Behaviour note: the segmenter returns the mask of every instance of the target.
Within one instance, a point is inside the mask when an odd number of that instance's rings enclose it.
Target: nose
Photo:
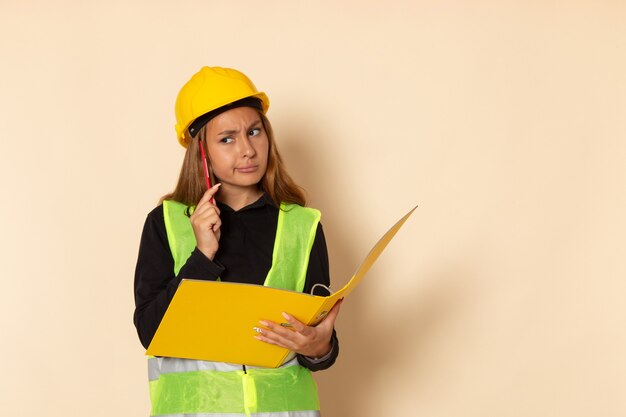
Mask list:
[[[240,144],[240,151],[242,156],[245,157],[252,158],[256,155],[256,151],[250,140],[245,134],[239,142]]]

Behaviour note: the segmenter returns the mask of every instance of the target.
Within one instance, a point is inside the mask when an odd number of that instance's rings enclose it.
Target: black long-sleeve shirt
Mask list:
[[[263,195],[259,200],[237,211],[222,203],[218,202],[222,224],[218,250],[212,262],[197,247],[175,277],[174,272],[174,260],[170,250],[166,232],[162,204],[148,214],[142,234],[135,274],[135,305],[134,322],[142,345],[147,348],[151,341],[167,309],[182,278],[215,280],[219,277],[223,282],[238,282],[262,285],[271,267],[279,210],[267,195]],[[308,293],[315,284],[330,285],[328,256],[322,227],[319,223],[309,260],[304,291]],[[300,364],[314,371],[328,368],[335,362],[339,347],[335,332],[333,332],[331,353],[320,362],[298,354]],[[328,295],[318,286],[315,291],[316,295]]]

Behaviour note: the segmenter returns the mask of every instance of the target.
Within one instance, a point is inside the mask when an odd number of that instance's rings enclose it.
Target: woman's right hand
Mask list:
[[[220,212],[218,208],[214,203],[213,197],[219,189],[220,184],[218,183],[206,191],[202,198],[198,203],[194,212],[190,217],[191,224],[196,238],[198,249],[212,261],[219,247],[220,230],[221,221],[219,216]]]

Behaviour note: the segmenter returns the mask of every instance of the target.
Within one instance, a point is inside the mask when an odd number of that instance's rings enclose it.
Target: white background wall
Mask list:
[[[173,187],[184,151],[175,141],[173,106],[179,87],[203,65],[229,66],[245,71],[273,102],[269,114],[291,174],[308,190],[311,205],[322,209],[335,287],[343,284],[369,248],[393,221],[416,203],[420,207],[359,288],[345,303],[338,324],[342,353],[336,366],[318,376],[325,416],[422,415],[432,417],[625,416],[626,328],[624,244],[626,232],[626,142],[626,4],[618,1],[295,1],[0,1],[0,178],[4,195],[0,210],[0,261],[2,266],[0,300],[1,414],[25,416],[137,416],[149,413],[145,360],[132,323],[132,280],[141,227],[148,211]]]

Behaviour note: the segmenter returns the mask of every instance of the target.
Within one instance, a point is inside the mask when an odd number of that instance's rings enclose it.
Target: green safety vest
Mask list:
[[[296,358],[292,354],[291,359],[277,369],[237,365],[217,362],[161,357],[153,357],[149,359],[150,396],[152,405],[151,416],[161,416],[176,417],[181,416],[216,417],[220,416],[319,417],[319,402],[316,385],[309,370],[299,365]],[[314,209],[283,203],[280,207],[271,268],[263,285],[294,291],[303,292],[309,258],[321,212]],[[167,199],[163,204],[164,217],[169,245],[175,264],[174,271],[176,276],[196,247],[195,236],[187,214],[188,206]]]

